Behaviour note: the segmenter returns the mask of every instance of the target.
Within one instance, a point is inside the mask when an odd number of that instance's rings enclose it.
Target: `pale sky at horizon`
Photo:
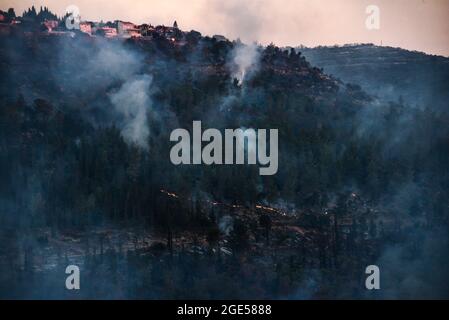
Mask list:
[[[123,20],[138,23],[146,23],[171,25],[176,19],[180,29],[188,31],[192,29],[200,31],[204,35],[222,34],[231,39],[241,38],[245,42],[257,41],[263,44],[274,43],[280,46],[297,46],[301,44],[308,46],[343,44],[350,43],[373,43],[421,51],[428,53],[449,56],[449,0],[126,0],[0,0],[0,9],[4,10],[13,7],[18,15],[33,4],[38,10],[40,6],[46,6],[58,15],[63,15],[68,5],[77,5],[83,20],[102,21]],[[377,5],[380,9],[380,30],[369,30],[364,26],[367,15],[364,11],[368,5]]]

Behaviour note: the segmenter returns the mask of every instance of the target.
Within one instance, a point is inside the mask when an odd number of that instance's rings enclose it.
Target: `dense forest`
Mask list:
[[[180,32],[175,40],[154,35],[152,39],[106,39],[75,32],[75,36],[50,36],[22,30],[0,35],[0,258],[0,297],[27,298],[309,298],[413,298],[448,297],[449,139],[449,111],[439,103],[416,106],[399,99],[388,101],[364,92],[357,83],[346,83],[308,62],[299,50],[219,40],[194,32]],[[257,167],[249,165],[221,166],[174,166],[170,161],[170,132],[177,128],[191,129],[193,120],[201,120],[204,128],[275,128],[279,130],[279,171],[274,176],[260,176]],[[376,263],[383,271],[383,290],[374,293],[364,289],[365,267]],[[64,290],[65,266],[73,263],[81,266],[83,286],[79,293]]]

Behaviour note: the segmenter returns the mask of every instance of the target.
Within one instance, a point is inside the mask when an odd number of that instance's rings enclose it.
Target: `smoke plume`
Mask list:
[[[233,63],[232,72],[232,79],[237,79],[238,85],[242,85],[245,80],[247,80],[250,75],[258,69],[260,54],[258,48],[256,44],[252,44],[248,45],[238,44],[232,53],[233,57],[232,61]]]
[[[119,90],[109,95],[109,97],[119,117],[119,125],[121,130],[121,134],[128,143],[133,143],[146,150],[148,146],[147,142],[149,135],[149,130],[147,118],[147,111],[151,104],[151,100],[148,94],[152,81],[152,77],[148,75],[144,75],[140,76],[135,76],[121,86]]]

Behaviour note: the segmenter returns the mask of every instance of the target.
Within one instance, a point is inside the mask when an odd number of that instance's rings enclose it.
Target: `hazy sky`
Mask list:
[[[63,14],[67,6],[75,5],[79,8],[83,20],[126,20],[134,22],[171,25],[176,18],[180,28],[184,30],[196,29],[205,35],[222,34],[231,39],[241,38],[244,42],[255,41],[265,44],[272,42],[281,46],[295,46],[302,44],[309,46],[367,42],[400,47],[439,55],[449,56],[449,0],[67,0],[49,0],[45,1],[21,0],[0,0],[0,9],[15,8],[17,14],[21,14],[24,9],[34,4],[37,8],[47,6],[59,15]],[[368,5],[377,5],[380,9],[380,30],[368,30],[364,24],[368,15],[365,11]]]

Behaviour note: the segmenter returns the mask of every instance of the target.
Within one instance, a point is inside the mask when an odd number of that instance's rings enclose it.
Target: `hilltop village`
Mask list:
[[[162,25],[155,26],[146,23],[138,25],[131,22],[117,20],[110,22],[101,22],[85,21],[76,19],[76,21],[67,14],[63,17],[59,18],[45,7],[37,11],[34,6],[20,16],[16,16],[14,9],[10,9],[6,11],[0,10],[0,34],[7,35],[18,31],[22,31],[28,33],[38,33],[42,35],[53,36],[74,36],[80,33],[93,37],[118,38],[126,39],[129,38],[138,38],[141,40],[152,40],[156,38],[164,38],[180,46],[187,44],[188,37],[197,39],[201,38],[201,33],[196,31],[184,32],[179,29],[176,20],[171,27]],[[228,41],[223,35],[214,35],[213,38],[217,41]],[[68,23],[65,22],[69,19]]]

